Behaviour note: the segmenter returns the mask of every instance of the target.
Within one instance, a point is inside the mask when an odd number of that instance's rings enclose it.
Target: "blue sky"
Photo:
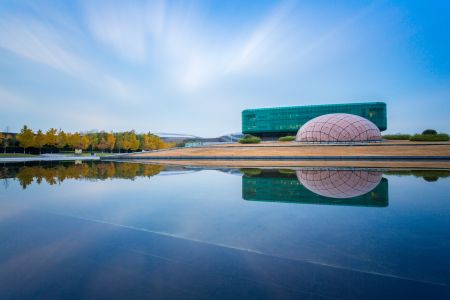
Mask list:
[[[51,127],[72,131],[97,129],[184,133],[211,136],[240,131],[241,111],[247,108],[372,101],[385,101],[388,105],[388,132],[417,132],[429,127],[450,133],[450,1],[162,1],[0,1],[0,127],[17,131],[24,124],[45,130]]]

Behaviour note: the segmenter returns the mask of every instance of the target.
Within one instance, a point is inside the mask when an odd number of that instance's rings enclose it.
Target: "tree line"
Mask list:
[[[61,150],[88,150],[92,151],[96,150],[104,152],[113,152],[145,150],[156,150],[174,147],[176,143],[168,143],[164,141],[159,137],[150,133],[136,134],[134,130],[123,132],[107,132],[103,131],[99,132],[82,133],[78,132],[71,133],[51,128],[45,132],[41,130],[34,132],[32,129],[25,125],[18,134],[14,135],[10,134],[4,134],[0,133],[0,140],[5,152],[8,147],[13,145],[17,145],[23,149],[24,153],[31,148],[38,149],[41,154],[44,147],[48,150],[56,149]]]

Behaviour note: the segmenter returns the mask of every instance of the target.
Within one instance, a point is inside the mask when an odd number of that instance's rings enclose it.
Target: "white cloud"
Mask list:
[[[256,24],[256,28],[251,28],[252,24],[246,25],[237,32],[226,31],[219,33],[211,28],[210,20],[205,20],[203,12],[194,3],[186,2],[168,5],[164,0],[143,2],[87,1],[84,6],[85,19],[90,32],[98,41],[123,58],[135,64],[141,64],[153,59],[152,63],[160,70],[160,76],[164,76],[167,83],[182,92],[189,92],[198,91],[207,86],[211,86],[218,80],[231,74],[236,75],[248,70],[269,70],[277,57],[282,55],[282,47],[287,39],[285,24],[291,11],[294,7],[295,1],[286,1],[275,7],[261,23]]]
[[[44,64],[63,72],[70,74],[76,74],[87,67],[85,63],[62,46],[63,41],[53,32],[40,23],[29,19],[20,19],[16,17],[5,17],[4,15],[0,21],[0,47],[10,51],[18,55],[36,62]]]
[[[133,61],[141,61],[145,59],[146,55],[147,32],[146,25],[143,13],[140,7],[123,2],[119,7],[112,6],[106,3],[102,4],[90,1],[87,6],[86,13],[87,22],[91,32],[99,41],[114,49],[121,55]]]
[[[0,47],[9,51],[21,57],[47,66],[83,81],[91,84],[120,97],[128,97],[131,92],[125,83],[111,75],[96,68],[88,60],[77,54],[76,42],[70,38],[70,32],[58,32],[42,23],[31,18],[16,16],[3,16],[0,20]],[[70,46],[76,50],[70,49]]]
[[[121,56],[130,61],[137,63],[145,61],[148,55],[148,44],[151,36],[160,37],[164,29],[165,13],[165,2],[162,0],[156,0],[147,2],[133,2],[89,1],[85,3],[85,16],[88,27],[92,35],[99,41],[112,49]]]
[[[229,69],[230,71],[234,72],[251,67],[259,63],[269,57],[273,57],[270,52],[273,52],[276,47],[274,40],[277,40],[280,32],[284,31],[282,27],[284,22],[294,7],[294,1],[287,1],[282,3],[273,9],[268,16],[253,32],[243,44],[243,46],[240,50],[234,61],[230,64]]]

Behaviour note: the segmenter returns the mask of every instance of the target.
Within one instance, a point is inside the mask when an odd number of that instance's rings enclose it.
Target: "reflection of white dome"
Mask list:
[[[337,113],[335,114],[328,114],[317,117],[304,124],[299,130],[296,137],[296,141],[303,142],[342,142],[365,141],[370,141],[381,140],[381,134],[377,126],[370,121],[362,117],[350,114]]]
[[[362,195],[367,193],[374,189],[378,185],[382,178],[382,172],[359,170],[302,170],[296,172],[298,180],[300,181],[303,186],[315,193],[322,196],[334,198],[350,198]]]

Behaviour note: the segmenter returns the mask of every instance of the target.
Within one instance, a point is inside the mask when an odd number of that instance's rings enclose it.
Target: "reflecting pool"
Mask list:
[[[247,169],[183,167],[146,164],[141,162],[103,162],[35,164],[0,164],[0,299],[38,298],[43,299],[133,299],[137,298],[164,299],[450,299],[450,170],[410,170],[337,168]]]

